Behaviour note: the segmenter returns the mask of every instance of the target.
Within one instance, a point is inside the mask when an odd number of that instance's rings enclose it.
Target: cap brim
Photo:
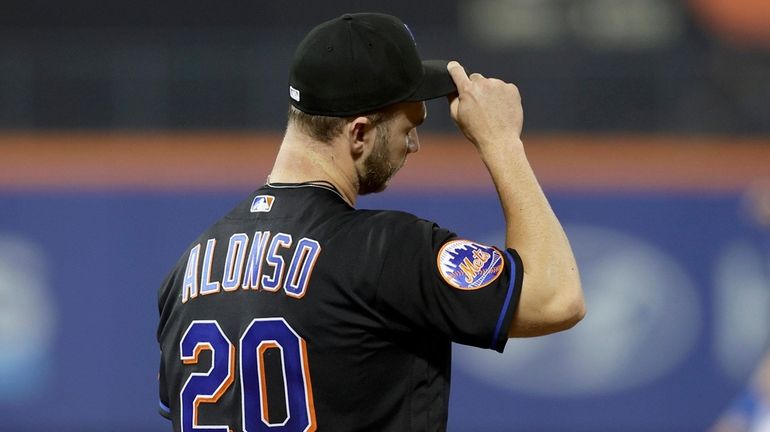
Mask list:
[[[424,71],[423,80],[412,95],[405,99],[405,101],[422,101],[446,96],[458,92],[453,80],[447,69],[448,60],[426,60],[422,62]]]

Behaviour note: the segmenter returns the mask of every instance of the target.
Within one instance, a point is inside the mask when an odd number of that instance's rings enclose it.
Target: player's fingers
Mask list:
[[[485,78],[482,74],[475,72],[470,75],[469,78],[471,81],[475,81],[480,79],[484,79]]]
[[[465,71],[464,67],[455,61],[450,61],[447,65],[447,69],[454,82],[458,89],[464,88],[470,81]]]
[[[458,113],[459,99],[459,95],[456,93],[454,93],[447,96],[447,98],[449,103],[450,115],[453,119],[457,119]]]

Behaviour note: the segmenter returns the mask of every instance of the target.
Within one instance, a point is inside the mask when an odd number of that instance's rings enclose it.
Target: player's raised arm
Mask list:
[[[537,336],[568,329],[581,320],[585,313],[583,295],[577,266],[568,239],[545,196],[528,162],[520,136],[523,123],[523,113],[519,91],[514,85],[475,73],[469,76],[458,62],[450,62],[447,67],[458,89],[458,95],[450,98],[450,113],[461,131],[476,147],[492,178],[498,192],[506,221],[506,246],[517,250],[523,262],[524,274],[521,296],[508,336]]]

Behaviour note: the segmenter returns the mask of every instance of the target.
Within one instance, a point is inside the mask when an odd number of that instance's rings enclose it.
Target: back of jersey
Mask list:
[[[406,213],[354,210],[333,188],[321,184],[267,185],[254,193],[192,243],[159,291],[160,322],[157,336],[162,350],[160,373],[160,410],[179,431],[227,431],[394,430],[445,430],[449,387],[451,340],[501,350],[507,339],[503,330],[512,317],[511,289],[515,284],[501,254],[491,249],[488,271],[476,277],[493,288],[481,290],[460,290],[446,284],[436,267],[437,251],[455,235]]]
[[[163,352],[160,375],[161,387],[161,412],[173,421],[175,430],[260,430],[270,427],[293,431],[310,430],[316,424],[306,339],[300,334],[305,326],[302,317],[315,313],[309,304],[308,288],[322,249],[317,227],[330,217],[328,210],[339,214],[350,210],[342,200],[323,195],[336,193],[322,186],[321,202],[314,202],[319,195],[318,186],[302,188],[259,190],[199,237],[166,280],[159,293],[160,322],[158,336]]]

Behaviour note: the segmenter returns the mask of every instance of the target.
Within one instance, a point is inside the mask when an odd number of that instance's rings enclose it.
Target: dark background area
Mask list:
[[[63,1],[4,1],[0,18],[0,127],[6,129],[232,129],[282,130],[287,102],[286,76],[294,47],[313,25],[349,11],[382,11],[400,16],[412,29],[424,58],[457,58],[470,69],[516,83],[523,93],[528,131],[603,131],[764,134],[770,132],[770,42],[727,37],[695,11],[695,2],[666,1],[602,0],[529,2],[506,0],[415,2],[400,0],[385,2],[332,1],[328,2],[162,1],[104,2],[93,0]],[[442,131],[453,127],[446,116],[432,116],[425,129]],[[433,102],[430,109],[443,109],[442,102]]]

